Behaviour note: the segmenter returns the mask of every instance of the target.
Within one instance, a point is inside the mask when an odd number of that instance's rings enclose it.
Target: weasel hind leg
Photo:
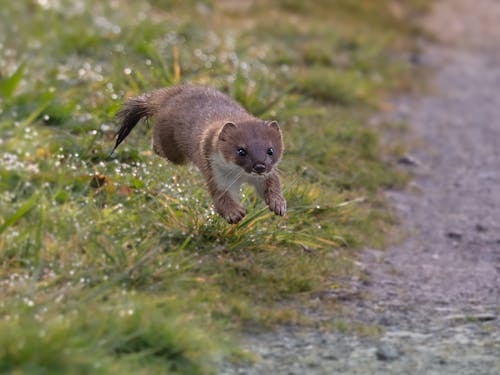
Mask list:
[[[160,128],[156,125],[153,129],[153,134],[152,147],[154,152],[158,155],[176,164],[184,164],[188,161],[185,154],[179,148],[174,139],[173,131],[165,127]]]

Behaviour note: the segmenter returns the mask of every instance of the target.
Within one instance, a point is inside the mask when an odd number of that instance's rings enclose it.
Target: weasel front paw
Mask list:
[[[228,199],[220,202],[215,207],[217,212],[230,224],[236,224],[241,221],[244,216],[246,212],[244,208],[235,202]]]
[[[276,214],[282,216],[284,216],[286,212],[286,200],[280,195],[272,195],[274,196],[270,197],[268,202],[267,203],[269,207],[269,209],[275,213]]]
[[[236,206],[230,210],[225,210],[225,212],[220,214],[226,219],[226,221],[230,224],[236,224],[242,220],[246,213],[246,209],[240,206]]]

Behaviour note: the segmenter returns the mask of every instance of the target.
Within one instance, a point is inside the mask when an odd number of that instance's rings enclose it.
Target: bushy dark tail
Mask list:
[[[137,97],[130,98],[124,105],[122,109],[116,114],[116,117],[122,125],[115,136],[116,140],[115,145],[110,154],[111,156],[114,151],[122,142],[136,125],[142,117],[148,118],[152,116],[172,97],[182,93],[186,86],[180,85],[178,86],[158,89]]]
[[[142,117],[149,117],[154,114],[154,107],[150,103],[151,94],[147,94],[129,99],[122,108],[116,115],[116,117],[122,125],[115,136],[116,140],[114,147],[110,154],[111,155],[114,151],[122,142],[136,125]]]

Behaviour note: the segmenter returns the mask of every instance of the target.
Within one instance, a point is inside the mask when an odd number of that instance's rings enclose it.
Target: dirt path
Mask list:
[[[410,234],[407,242],[383,252],[368,250],[361,260],[369,281],[359,288],[366,298],[356,300],[349,306],[347,319],[379,325],[384,328],[384,334],[372,338],[354,335],[290,329],[249,339],[249,346],[261,355],[261,360],[252,368],[223,368],[223,374],[445,374],[500,374],[500,0],[441,0],[436,5],[427,25],[440,39],[441,43],[426,47],[422,60],[436,69],[433,94],[423,98],[403,98],[396,103],[395,117],[410,123],[421,145],[411,152],[420,162],[415,169],[414,192],[388,192]]]
[[[390,276],[385,268],[373,270],[375,293],[387,300],[385,282],[393,283],[408,303],[454,304],[458,307],[497,305],[500,301],[500,135],[500,2],[493,0],[450,0],[439,2],[434,16],[429,21],[429,27],[442,38],[444,45],[429,48],[425,58],[439,69],[434,81],[435,91],[433,96],[417,100],[406,99],[399,103],[398,115],[413,125],[416,133],[426,146],[416,150],[416,156],[423,163],[416,171],[415,185],[421,194],[391,193],[391,197],[413,235],[406,243],[390,251],[386,260],[396,271],[396,275]]]

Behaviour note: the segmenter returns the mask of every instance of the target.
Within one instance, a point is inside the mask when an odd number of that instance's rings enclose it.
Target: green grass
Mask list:
[[[357,271],[352,262],[358,248],[381,245],[394,222],[380,191],[404,185],[405,178],[390,165],[375,128],[367,125],[369,117],[384,107],[384,96],[408,88],[413,72],[402,56],[414,47],[415,16],[427,2],[418,0],[396,6],[390,0],[356,1],[345,0],[309,2],[286,0],[240,2],[178,1],[125,2],[26,0],[7,3],[0,12],[0,373],[39,374],[131,373],[211,374],[222,357],[241,357],[231,337],[236,330],[265,328],[281,323],[309,324],[300,311],[315,293],[339,287],[338,280]],[[193,167],[170,166],[150,152],[150,127],[141,124],[110,159],[116,125],[112,118],[126,97],[152,89],[181,82],[208,84],[229,93],[257,116],[280,120],[287,148],[280,168],[289,211],[285,218],[274,217],[249,189],[242,194],[248,215],[238,226],[230,226],[214,213],[200,175]]]

